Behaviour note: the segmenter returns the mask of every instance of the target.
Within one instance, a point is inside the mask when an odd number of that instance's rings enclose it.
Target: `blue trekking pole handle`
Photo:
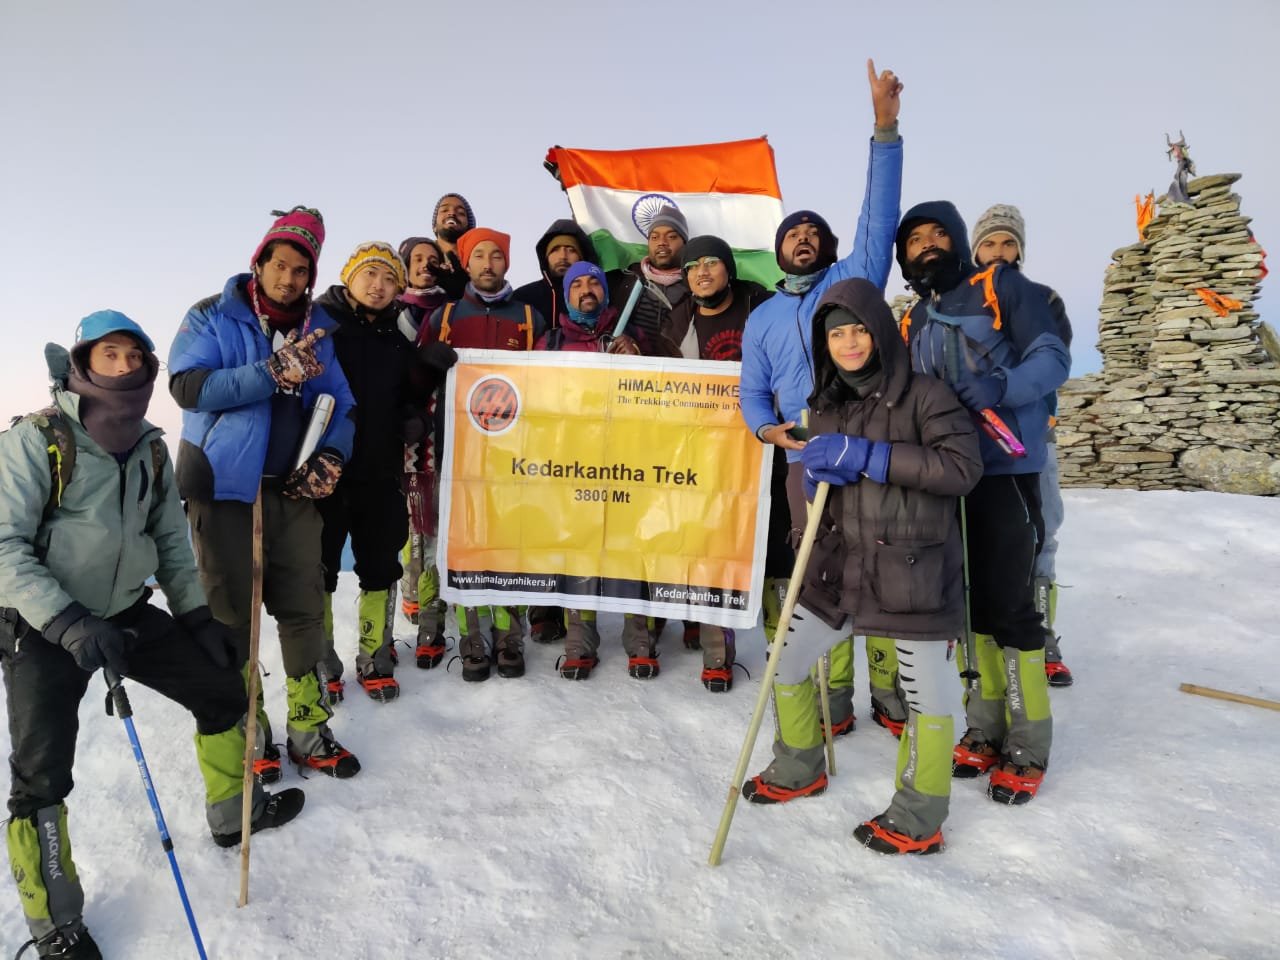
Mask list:
[[[108,666],[104,671],[110,698],[116,713],[124,723],[159,832],[163,847],[169,860],[188,923],[193,936],[200,960],[207,960],[207,956],[176,858],[171,840],[132,717],[132,709],[120,676]]]
[[[641,294],[644,281],[644,277],[638,276],[635,282],[632,286],[627,299],[620,314],[612,336],[615,339],[623,334]]]

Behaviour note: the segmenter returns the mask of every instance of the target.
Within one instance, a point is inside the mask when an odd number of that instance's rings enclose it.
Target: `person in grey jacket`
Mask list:
[[[101,956],[82,920],[84,894],[72,860],[65,799],[71,791],[80,702],[99,667],[152,688],[190,710],[196,721],[195,751],[206,789],[207,819],[217,845],[239,844],[245,738],[239,722],[247,707],[245,688],[235,667],[232,634],[212,617],[199,581],[168,453],[158,430],[144,419],[159,367],[152,341],[133,321],[116,311],[100,311],[83,319],[72,351],[51,344],[45,349],[54,386],[54,406],[22,419],[0,439],[0,624],[0,652],[11,736],[8,853],[38,956],[96,958]],[[252,830],[278,826],[295,817],[305,802],[302,790],[290,789],[271,796],[255,785]],[[168,612],[150,604],[152,575],[168,600]]]

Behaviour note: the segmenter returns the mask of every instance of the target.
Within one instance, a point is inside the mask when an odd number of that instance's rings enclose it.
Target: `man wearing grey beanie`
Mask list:
[[[647,222],[639,221],[646,228],[647,254],[640,262],[622,270],[608,272],[609,301],[621,308],[627,301],[635,284],[642,283],[642,292],[629,319],[628,326],[639,331],[651,342],[657,342],[659,332],[667,326],[671,313],[688,299],[690,292],[682,266],[683,247],[689,238],[689,229],[684,215],[674,205],[663,205]]]
[[[1046,629],[1045,670],[1049,685],[1059,687],[1072,686],[1074,676],[1062,659],[1059,641],[1054,629],[1058,590],[1056,580],[1057,532],[1064,520],[1064,508],[1061,494],[1053,426],[1056,420],[1057,393],[1045,397],[1050,426],[1045,465],[1040,474],[1040,487],[1044,525],[1044,542],[1037,556],[1035,570],[1035,603]],[[981,270],[998,261],[1002,261],[1019,270],[1025,257],[1025,224],[1019,209],[1014,205],[996,204],[983,213],[974,226],[974,262]],[[1072,331],[1063,301],[1055,291],[1045,285],[1033,283],[1031,288],[1046,297],[1063,342],[1070,348]]]

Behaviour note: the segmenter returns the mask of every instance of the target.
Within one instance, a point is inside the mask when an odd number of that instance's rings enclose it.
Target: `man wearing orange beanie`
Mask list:
[[[456,348],[531,350],[548,325],[537,310],[514,299],[512,286],[505,280],[509,265],[510,235],[489,228],[475,227],[457,239],[457,252],[469,279],[462,299],[437,309],[429,321],[437,339]],[[490,612],[489,608],[457,608],[456,614],[462,639],[458,643],[464,681],[482,681],[488,679],[493,662],[500,677],[518,677],[524,674],[523,625],[515,607],[492,607],[493,642],[480,623]]]

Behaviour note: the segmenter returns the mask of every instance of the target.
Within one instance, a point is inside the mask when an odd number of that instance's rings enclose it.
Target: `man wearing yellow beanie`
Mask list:
[[[323,664],[330,704],[341,700],[343,663],[335,652],[332,601],[337,585],[343,547],[350,536],[359,586],[357,671],[359,684],[374,701],[386,703],[398,697],[392,629],[395,595],[394,586],[402,572],[398,556],[408,534],[407,512],[400,484],[405,443],[419,440],[427,428],[421,417],[431,393],[455,355],[445,344],[431,344],[419,350],[401,331],[397,322],[401,306],[396,299],[406,286],[406,268],[394,248],[383,242],[360,243],[341,270],[341,284],[332,286],[316,300],[338,324],[332,336],[337,357],[355,396],[355,442],[350,460],[332,495],[318,503],[323,520],[322,550],[325,584],[325,622],[328,646]]]

